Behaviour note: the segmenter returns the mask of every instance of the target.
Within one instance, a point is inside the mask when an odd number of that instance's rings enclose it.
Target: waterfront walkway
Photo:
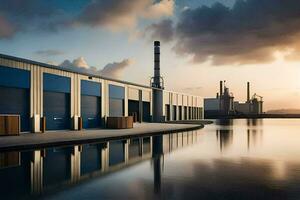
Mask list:
[[[25,133],[18,136],[4,136],[0,137],[0,150],[17,150],[32,149],[49,147],[56,146],[72,145],[77,144],[97,142],[112,140],[123,139],[129,138],[135,136],[137,137],[142,136],[146,136],[165,133],[187,131],[202,128],[204,125],[200,123],[198,124],[179,124],[157,123],[141,123],[143,124],[135,123],[133,129],[98,129],[90,130],[72,131],[68,130],[64,131],[48,131],[45,133]]]

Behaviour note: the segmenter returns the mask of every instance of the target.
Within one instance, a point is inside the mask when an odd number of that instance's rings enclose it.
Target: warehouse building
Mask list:
[[[135,115],[138,122],[151,122],[153,118],[152,114],[153,100],[153,87],[97,76],[64,69],[60,67],[15,57],[0,54],[0,114],[16,114],[20,115],[22,132],[40,132],[42,119],[46,120],[46,130],[63,130],[67,129],[78,130],[79,126],[79,119],[82,119],[83,129],[94,128],[100,128],[105,126],[106,117],[111,116],[124,116]],[[203,119],[203,101],[202,97],[162,90],[163,94],[163,109],[162,114],[165,121],[178,120]]]

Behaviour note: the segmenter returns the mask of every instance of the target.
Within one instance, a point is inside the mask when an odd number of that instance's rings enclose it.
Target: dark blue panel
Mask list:
[[[150,108],[150,103],[148,102],[143,102],[143,121],[145,122],[149,122],[151,121]]]
[[[8,67],[4,67],[0,66],[0,86],[12,87],[21,88],[30,88],[30,71],[12,68]]]
[[[30,131],[30,93],[29,89],[14,88],[2,87],[0,85],[0,114],[15,114],[20,115],[21,123],[21,131]]]
[[[124,141],[113,141],[109,143],[109,166],[119,164],[125,161],[124,152]]]
[[[125,88],[120,86],[110,85],[109,86],[109,98],[113,98],[124,99],[125,97]]]
[[[116,99],[110,98],[109,101],[109,116],[113,117],[117,117],[124,116],[124,100],[122,99]]]
[[[97,171],[101,169],[101,145],[97,144],[98,145],[87,144],[82,146],[84,147],[83,148],[81,154],[81,175],[87,174],[90,173]]]
[[[46,186],[62,184],[65,181],[69,180],[71,176],[71,154],[72,150],[69,146],[68,148],[63,148],[47,149],[46,152],[46,156],[43,161],[43,185]]]
[[[81,116],[83,120],[83,128],[96,128],[101,126],[101,97],[93,96],[86,96],[82,95],[81,98]]]
[[[23,153],[15,152],[4,152],[0,153],[1,155],[0,184],[0,189],[1,199],[22,199],[20,198],[27,199],[26,196],[31,194],[31,170],[31,166],[32,152],[28,151],[29,152],[21,152]],[[11,166],[6,164],[10,163],[16,159],[20,158],[21,163],[15,163]]]
[[[58,130],[69,129],[70,127],[70,94],[57,92],[45,92],[44,90],[44,106],[43,104],[44,111],[44,115],[46,118],[46,129],[49,130]]]
[[[139,110],[139,101],[129,100],[128,101],[128,114],[129,116],[133,116],[135,114],[137,115],[137,119],[139,122],[140,118],[139,113],[140,113]]]
[[[71,89],[71,80],[69,77],[65,77],[52,74],[44,73],[43,78],[43,85],[44,91],[50,91],[57,92],[70,93]]]
[[[97,96],[101,96],[101,83],[92,82],[90,81],[82,80],[81,83],[81,94],[84,95]]]

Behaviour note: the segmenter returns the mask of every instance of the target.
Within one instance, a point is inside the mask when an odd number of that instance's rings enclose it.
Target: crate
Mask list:
[[[20,115],[7,115],[4,114],[0,115],[0,136],[4,136],[19,135],[20,133]]]
[[[107,125],[106,127],[110,129],[128,129],[133,128],[133,116],[130,116],[126,117],[107,117]]]

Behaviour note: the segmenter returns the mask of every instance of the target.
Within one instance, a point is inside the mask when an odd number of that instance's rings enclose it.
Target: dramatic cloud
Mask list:
[[[202,6],[195,9],[185,9],[179,17],[178,22],[175,27],[175,34],[176,44],[173,49],[180,55],[192,55],[195,62],[204,62],[209,60],[216,64],[231,64],[260,63],[273,61],[275,52],[284,52],[288,51],[292,53],[288,58],[299,59],[300,45],[299,37],[300,35],[300,1],[292,0],[237,0],[231,9],[219,3],[214,4],[212,7]],[[172,26],[160,26],[155,23],[152,27],[155,33],[161,33],[171,32]],[[160,34],[151,34],[155,36]],[[169,38],[165,38],[167,42]]]
[[[104,68],[99,70],[95,67],[91,66],[88,65],[86,61],[83,57],[78,57],[80,58],[75,59],[71,62],[70,60],[66,60],[59,65],[61,67],[65,69],[72,70],[81,73],[89,73],[102,76],[105,77],[111,78],[120,79],[124,70],[125,69],[133,63],[133,60],[129,59],[124,59],[124,60],[120,62],[116,62],[107,64]]]
[[[119,62],[110,63],[105,66],[100,72],[101,75],[105,77],[108,77],[121,78],[123,70],[133,63],[133,61],[129,59],[124,59],[123,61]]]
[[[43,50],[35,51],[34,53],[41,56],[47,56],[45,57],[52,56],[62,55],[65,53],[59,50],[49,49],[47,50]]]
[[[100,26],[104,26],[109,28],[113,30],[117,30],[125,28],[131,28],[135,26],[138,19],[142,17],[145,18],[158,18],[162,16],[168,16],[172,15],[174,7],[174,0],[163,0],[156,2],[152,0],[96,0],[89,4],[74,23],[79,25]]]
[[[173,25],[173,21],[169,19],[165,19],[158,23],[153,24],[149,26],[145,29],[145,35],[150,35],[151,40],[161,40],[165,42],[170,42],[173,38],[174,34]]]
[[[12,36],[15,32],[16,31],[14,27],[7,21],[7,19],[0,15],[0,39],[3,38],[8,38]]]
[[[68,2],[60,1],[20,0],[0,0],[0,38],[7,38],[13,36],[16,32],[33,31],[57,31],[63,29],[75,28],[79,26],[98,27],[104,27],[113,30],[121,30],[135,27],[139,19],[147,19],[158,18],[164,16],[169,16],[173,14],[174,6],[174,0],[100,0],[73,1],[71,8]]]
[[[47,31],[60,24],[61,19],[63,11],[59,6],[45,1],[33,0],[0,0],[0,38],[8,38],[13,36],[18,32],[28,31],[29,30],[36,31],[38,30]]]

